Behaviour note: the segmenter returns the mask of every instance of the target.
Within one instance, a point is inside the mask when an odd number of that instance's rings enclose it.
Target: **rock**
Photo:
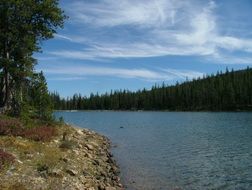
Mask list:
[[[73,150],[74,153],[78,156],[80,154],[78,150]]]
[[[120,183],[117,185],[122,188],[124,186]]]
[[[85,133],[81,132],[83,131],[79,129],[75,131],[77,132],[76,133],[79,135],[83,135]]]
[[[94,165],[100,165],[100,161],[96,159],[93,160]]]
[[[113,172],[117,174],[119,170],[118,169],[116,166],[113,166],[112,169]]]
[[[94,149],[93,145],[89,144],[86,144],[86,148],[87,146],[88,150],[92,150],[90,151],[94,150]]]
[[[74,176],[76,176],[78,173],[79,172],[73,169],[69,168],[67,169],[66,170],[66,171],[69,175]]]
[[[108,175],[103,171],[101,171],[101,176],[106,177]]]
[[[99,147],[99,145],[95,142],[94,143],[93,141],[89,143],[91,144],[95,147]]]
[[[93,159],[93,156],[91,154],[87,153],[86,152],[86,156],[91,159]]]
[[[83,171],[83,175],[85,176],[89,176],[89,173],[87,171]]]
[[[97,190],[93,187],[89,187],[91,188],[88,188],[88,190]]]
[[[116,188],[114,187],[105,187],[105,190],[116,190]]]
[[[17,159],[16,161],[20,164],[23,164],[23,162]]]
[[[105,186],[102,184],[101,183],[98,187],[99,190],[105,190]]]
[[[58,169],[54,169],[51,171],[51,175],[57,177],[62,177],[63,175],[63,174],[62,170]]]
[[[80,143],[79,145],[78,143],[77,148],[82,149],[83,147]]]
[[[7,177],[8,176],[12,176],[13,174],[13,172],[9,170],[6,172]]]
[[[62,159],[65,163],[69,162],[69,159],[65,157],[61,158],[61,161]]]
[[[108,161],[108,157],[101,157],[101,161],[102,159],[105,163],[106,162]]]
[[[110,141],[105,137],[89,130],[71,129],[66,129],[63,125],[59,132],[59,136],[54,138],[49,142],[43,143],[31,142],[23,138],[19,140],[24,144],[23,146],[31,147],[35,146],[34,152],[30,153],[30,151],[25,152],[25,157],[23,156],[23,152],[17,152],[16,156],[19,160],[13,165],[14,169],[10,168],[3,177],[0,178],[0,190],[2,184],[6,184],[14,182],[21,182],[19,189],[22,189],[22,184],[30,189],[42,189],[40,190],[50,189],[61,190],[59,189],[75,190],[79,189],[96,190],[122,190],[123,187],[117,174],[119,171],[114,160],[111,157],[113,156],[108,152],[111,145]],[[61,138],[64,131],[67,131],[67,139],[77,145],[70,149],[60,149],[58,145],[62,143]],[[45,164],[41,166],[35,165],[38,161]]]

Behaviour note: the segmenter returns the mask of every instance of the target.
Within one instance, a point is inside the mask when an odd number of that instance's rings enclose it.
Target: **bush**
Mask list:
[[[19,136],[30,139],[36,141],[47,141],[51,139],[52,137],[56,135],[56,130],[54,127],[48,126],[41,126],[30,128],[25,128],[19,120],[15,119],[1,119],[0,122],[0,135]]]
[[[0,135],[13,135],[15,136],[22,132],[23,127],[22,123],[16,119],[1,119],[0,122]]]
[[[0,170],[2,169],[4,165],[7,165],[13,163],[15,158],[14,156],[6,152],[1,149],[0,150]]]
[[[51,139],[52,137],[56,135],[56,129],[54,127],[44,126],[39,126],[41,127],[36,127],[24,130],[23,135],[20,136],[36,141],[47,141]]]
[[[74,141],[70,141],[66,140],[64,141],[60,144],[59,148],[66,149],[72,149],[77,145]]]
[[[40,172],[44,172],[44,171],[48,172],[49,168],[47,165],[43,164],[41,164],[39,163],[37,167],[37,171]]]

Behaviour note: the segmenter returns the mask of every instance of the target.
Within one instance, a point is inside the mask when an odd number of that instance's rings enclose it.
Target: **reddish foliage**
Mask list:
[[[24,130],[24,131],[22,136],[29,139],[36,141],[47,141],[51,139],[52,137],[56,135],[56,131],[55,128],[46,126],[42,126],[40,127],[32,128]]]
[[[0,169],[2,169],[3,165],[13,163],[15,158],[14,156],[6,152],[1,149],[0,150]]]
[[[1,119],[0,122],[0,135],[10,135],[10,134],[15,136],[19,134],[19,132],[20,134],[23,128],[23,126],[21,122],[15,119],[10,119],[12,120],[8,119],[9,120],[5,119]]]
[[[33,140],[38,141],[45,141],[49,140],[54,136],[56,135],[56,130],[54,127],[44,126],[37,127],[31,128],[25,128],[20,121],[19,121],[15,119],[8,120],[6,119],[1,119],[0,122],[0,135],[4,135],[19,136]]]

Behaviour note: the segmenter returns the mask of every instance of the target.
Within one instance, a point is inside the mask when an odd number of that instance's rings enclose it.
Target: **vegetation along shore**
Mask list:
[[[122,189],[118,175],[118,169],[109,152],[109,141],[107,138],[88,130],[82,129],[77,129],[66,125],[62,122],[57,122],[53,117],[53,109],[49,94],[45,77],[43,73],[35,71],[35,66],[37,62],[33,57],[35,52],[41,51],[41,41],[53,38],[56,32],[59,28],[63,28],[64,21],[67,17],[59,6],[59,0],[41,1],[35,1],[25,0],[21,1],[9,0],[4,0],[0,2],[0,113],[0,190],[23,190],[27,189],[34,190],[49,190],[64,189],[113,190]]]
[[[5,190],[36,190],[63,189],[72,190],[76,189],[99,190],[119,190],[123,189],[122,185],[118,176],[119,171],[109,151],[110,143],[107,138],[92,131],[85,129],[80,129],[64,124],[57,123],[57,125],[37,126],[36,128],[24,129],[22,122],[16,119],[1,116],[0,125],[0,189]]]

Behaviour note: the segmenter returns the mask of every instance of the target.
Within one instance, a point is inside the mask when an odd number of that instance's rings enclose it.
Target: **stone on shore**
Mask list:
[[[118,173],[118,168],[109,151],[110,143],[107,138],[87,129],[78,129],[68,126],[64,126],[59,129],[59,135],[49,142],[42,143],[28,140],[23,138],[19,138],[0,136],[0,145],[3,145],[8,151],[15,155],[16,160],[12,166],[0,172],[0,189],[14,189],[17,187],[21,190],[45,190],[49,189],[58,190],[75,190],[79,189],[98,190],[123,190]],[[64,142],[62,136],[66,135]]]

